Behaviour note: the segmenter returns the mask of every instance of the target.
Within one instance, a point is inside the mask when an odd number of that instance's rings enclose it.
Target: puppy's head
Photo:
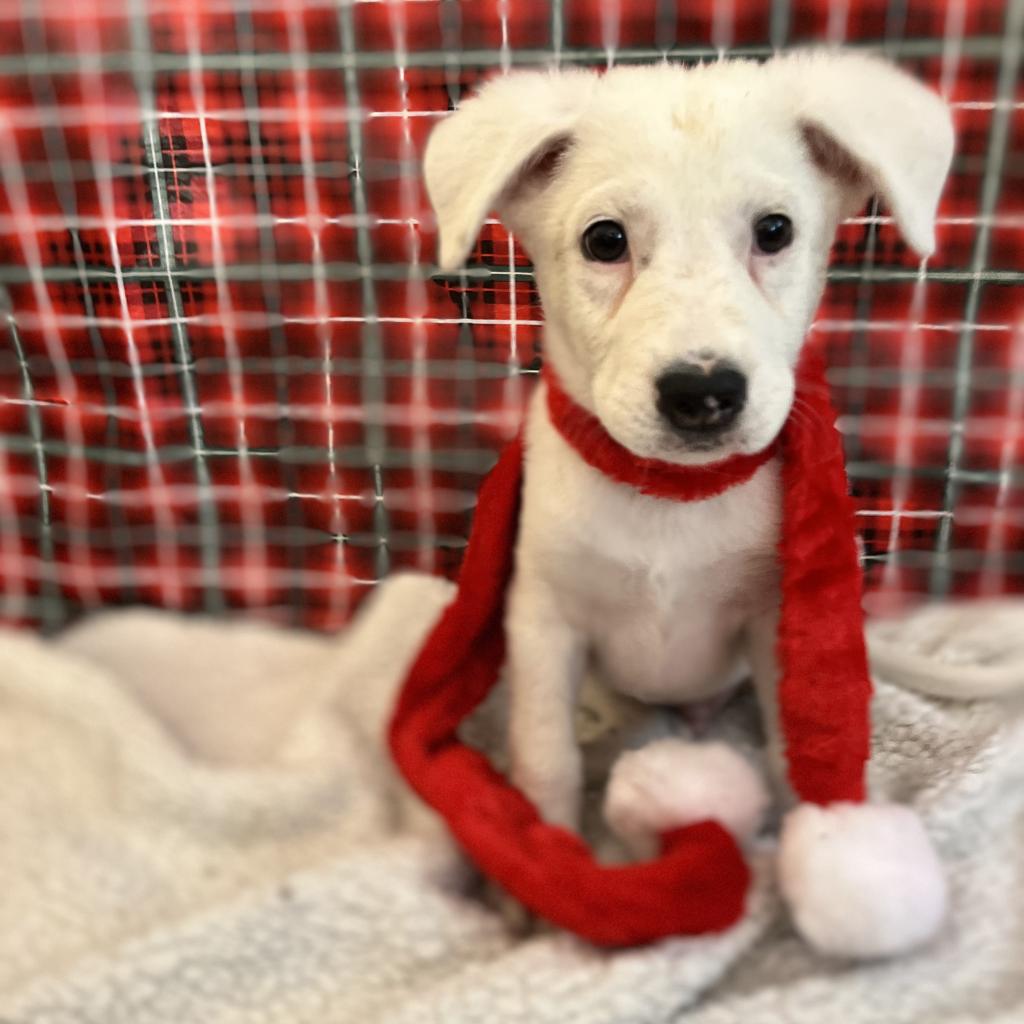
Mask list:
[[[425,158],[426,183],[439,222],[441,267],[455,269],[465,257],[487,212],[494,208],[531,253],[546,317],[546,354],[574,398],[597,415],[612,436],[639,456],[689,464],[762,449],[776,436],[788,413],[794,392],[793,367],[822,290],[827,256],[838,220],[857,212],[873,192],[883,196],[908,242],[922,255],[932,252],[934,212],[952,154],[953,136],[948,110],[936,95],[884,62],[854,55],[799,54],[762,63],[726,62],[689,69],[664,65],[615,69],[606,74],[527,72],[492,81],[433,132]]]

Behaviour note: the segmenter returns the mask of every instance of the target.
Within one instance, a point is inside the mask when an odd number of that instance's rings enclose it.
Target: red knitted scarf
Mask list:
[[[478,706],[496,682],[504,657],[503,604],[513,565],[523,467],[523,443],[519,437],[504,450],[482,488],[456,594],[428,638],[408,674],[391,723],[389,737],[393,757],[410,786],[445,819],[453,835],[479,868],[540,916],[597,944],[617,946],[724,929],[741,916],[750,875],[740,850],[728,831],[712,820],[688,826],[663,837],[663,852],[655,861],[619,866],[601,866],[580,837],[543,821],[532,804],[491,766],[486,757],[457,739],[458,724]],[[798,372],[795,407],[776,442],[761,454],[736,456],[707,466],[687,467],[636,457],[610,437],[594,416],[574,403],[549,372],[546,377],[548,412],[555,427],[585,461],[617,482],[663,500],[702,501],[748,479],[776,453],[782,462],[781,613],[777,650],[780,675],[778,698],[790,783],[800,799],[820,804],[864,800],[864,767],[869,751],[870,688],[862,628],[860,573],[841,445],[820,362],[805,358]]]

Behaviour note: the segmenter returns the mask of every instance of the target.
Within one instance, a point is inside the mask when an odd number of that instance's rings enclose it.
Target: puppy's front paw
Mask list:
[[[909,808],[896,805],[834,804],[824,807],[803,803],[785,817],[779,844],[778,871],[780,885],[798,931],[818,950],[831,955],[854,958],[893,956],[913,950],[933,937],[944,919],[948,899],[941,865],[918,816]]]
[[[604,800],[604,817],[609,826],[636,857],[646,858],[657,854],[660,834],[704,820],[716,820],[742,842],[755,834],[761,825],[769,803],[769,795],[760,776],[741,754],[723,743],[692,744],[673,738],[666,738],[622,755],[613,767]]]

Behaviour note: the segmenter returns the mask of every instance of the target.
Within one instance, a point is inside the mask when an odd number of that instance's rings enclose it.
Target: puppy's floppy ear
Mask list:
[[[817,52],[790,55],[773,61],[796,110],[797,118],[814,158],[824,170],[838,180],[844,192],[844,217],[857,212],[870,194],[881,194],[907,241],[921,256],[929,256],[935,248],[934,222],[938,201],[952,159],[954,136],[949,108],[935,93],[886,61],[861,55]]]
[[[565,142],[586,105],[596,77],[582,72],[525,72],[494,79],[433,130],[426,149],[424,167],[427,189],[439,223],[439,265],[447,271],[459,266],[469,250],[487,213],[512,191],[527,169]]]

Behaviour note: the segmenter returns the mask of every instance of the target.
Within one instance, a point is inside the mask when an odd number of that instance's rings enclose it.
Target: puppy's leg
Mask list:
[[[795,801],[788,782],[784,748],[778,702],[779,673],[776,650],[779,620],[779,609],[776,605],[752,617],[746,628],[747,653],[766,736],[769,772],[776,789],[787,806]]]
[[[579,821],[582,778],[581,754],[574,729],[575,708],[585,665],[586,645],[583,635],[566,622],[549,587],[540,580],[518,577],[513,582],[507,619],[509,688],[509,749],[512,780],[536,806],[546,821],[575,830]]]

